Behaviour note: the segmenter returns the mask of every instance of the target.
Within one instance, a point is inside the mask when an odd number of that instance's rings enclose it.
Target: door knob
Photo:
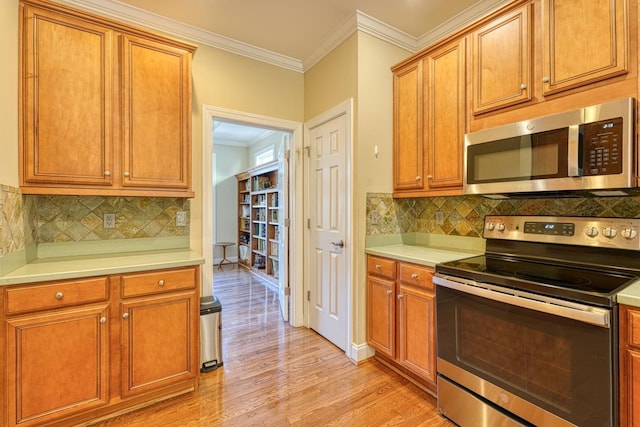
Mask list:
[[[340,247],[344,247],[344,243],[343,240],[342,240],[335,242],[331,242],[332,245]]]

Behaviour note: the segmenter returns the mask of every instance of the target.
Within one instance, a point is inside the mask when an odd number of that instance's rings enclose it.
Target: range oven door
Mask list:
[[[616,426],[615,395],[615,353],[613,329],[610,324],[615,324],[615,310],[587,306],[438,274],[433,278],[436,285],[438,375],[445,378],[447,384],[453,383],[486,404],[486,410],[496,410],[515,415],[528,423],[539,426]],[[440,400],[447,401],[446,390],[439,391],[439,407],[444,415],[464,426],[457,417],[441,407]],[[478,418],[473,425],[483,425]]]

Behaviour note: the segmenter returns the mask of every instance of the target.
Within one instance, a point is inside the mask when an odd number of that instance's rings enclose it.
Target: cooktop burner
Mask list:
[[[437,265],[436,272],[470,280],[557,297],[568,300],[605,306],[613,306],[616,302],[616,294],[630,284],[640,279],[640,221],[616,218],[548,217],[488,216],[485,220],[484,236],[487,240],[487,254]]]

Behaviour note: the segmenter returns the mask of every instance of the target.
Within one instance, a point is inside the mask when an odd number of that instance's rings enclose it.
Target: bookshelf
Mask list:
[[[281,205],[280,201],[281,193],[278,181],[278,162],[272,162],[246,171],[236,175],[238,186],[238,231],[239,265],[245,267],[277,284],[279,278],[281,231]]]

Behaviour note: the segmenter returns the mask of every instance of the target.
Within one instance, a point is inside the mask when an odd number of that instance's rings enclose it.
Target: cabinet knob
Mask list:
[[[524,83],[522,83],[520,87],[523,91],[524,90],[527,89],[527,85]]]
[[[107,171],[104,172],[104,175],[108,177],[109,176],[111,175],[111,172],[107,170]]]
[[[107,320],[106,317],[101,317],[100,319],[100,323],[102,324],[106,323]]]
[[[421,179],[421,176],[416,176],[415,180],[418,181],[422,180]]]
[[[130,173],[128,172],[124,172],[124,176],[127,177],[131,176],[130,175]]]
[[[433,178],[433,176],[431,175],[427,175],[427,179],[430,180],[434,179]]]
[[[549,83],[550,81],[550,77],[546,76],[545,75],[542,79],[542,82],[545,83]]]
[[[129,313],[127,312],[126,312],[122,314],[122,318],[125,319],[127,319],[129,317]]]
[[[63,297],[64,296],[62,292],[58,292],[55,294],[55,298],[59,300],[61,300]]]
[[[402,299],[404,295],[400,294],[396,297],[400,300]]]
[[[419,275],[415,273],[414,272],[411,276],[412,279],[418,279]]]
[[[386,292],[389,297],[392,293],[392,291],[391,290],[387,290]]]
[[[158,285],[160,286],[164,286],[165,285],[165,281],[162,279],[158,281]]]
[[[376,264],[375,267],[376,270],[379,270],[383,267],[379,264]]]

